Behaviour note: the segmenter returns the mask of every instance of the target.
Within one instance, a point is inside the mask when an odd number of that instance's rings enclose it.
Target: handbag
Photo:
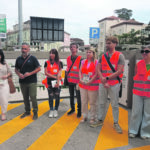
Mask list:
[[[64,86],[68,86],[69,84],[67,77],[67,76],[69,73],[74,63],[77,58],[76,58],[69,69],[68,73],[66,70],[65,72],[64,85]]]
[[[116,71],[110,62],[109,58],[107,57],[106,52],[104,55],[107,62],[109,66],[113,72],[117,72]],[[121,80],[119,76],[117,76],[117,80],[118,80],[120,84],[119,96],[121,99],[122,95],[122,84]]]
[[[9,92],[12,94],[16,92],[16,89],[12,79],[12,76],[9,76],[8,78]],[[8,65],[6,63],[7,70],[7,74],[8,72]]]

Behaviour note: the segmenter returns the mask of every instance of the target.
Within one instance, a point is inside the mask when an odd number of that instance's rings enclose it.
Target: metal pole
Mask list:
[[[22,38],[22,33],[23,29],[22,24],[23,23],[22,18],[22,0],[18,0],[18,18],[19,32],[19,46],[23,45],[22,44],[23,39]]]

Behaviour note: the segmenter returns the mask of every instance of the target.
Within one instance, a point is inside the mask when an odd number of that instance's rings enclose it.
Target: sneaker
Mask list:
[[[136,134],[129,133],[129,137],[131,138],[135,138],[136,136]]]
[[[81,111],[78,111],[77,116],[77,118],[80,118],[81,116]]]
[[[122,134],[122,130],[118,123],[114,123],[114,124],[113,128],[118,132],[116,133]]]
[[[150,139],[150,137],[142,136],[141,137],[143,140]]]
[[[58,111],[56,110],[54,110],[54,116],[55,118],[58,117]]]
[[[79,122],[83,123],[87,121],[87,118],[81,118],[83,119]]]
[[[49,118],[52,118],[54,114],[53,110],[50,110],[49,114]]]
[[[20,116],[21,119],[26,117],[32,114],[26,112],[24,113]]]
[[[33,120],[39,119],[38,118],[38,114],[36,113],[35,112],[33,116]]]
[[[71,109],[67,114],[68,115],[70,115],[74,113],[76,111]]]
[[[102,126],[103,125],[103,121],[101,120],[99,120],[95,122],[91,124],[90,123],[90,127],[96,128],[94,127]]]

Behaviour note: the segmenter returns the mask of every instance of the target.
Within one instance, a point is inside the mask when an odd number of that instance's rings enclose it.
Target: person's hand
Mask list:
[[[102,83],[105,84],[107,82],[106,77],[102,77],[101,80]]]
[[[81,84],[85,84],[85,81],[84,83],[81,79],[80,82]]]
[[[59,87],[59,83],[56,83],[55,86],[55,88],[58,88]]]
[[[104,86],[104,88],[109,88],[111,86],[107,83],[105,83]]]
[[[32,73],[27,72],[24,74],[24,78],[32,75],[30,74]]]
[[[9,77],[6,75],[1,77],[2,80],[5,80]]]
[[[19,76],[20,79],[24,79],[24,75],[20,73]]]
[[[85,85],[90,85],[91,83],[92,82],[89,82],[85,83]]]

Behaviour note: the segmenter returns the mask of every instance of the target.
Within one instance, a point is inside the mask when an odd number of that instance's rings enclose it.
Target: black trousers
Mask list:
[[[76,86],[76,84],[69,84],[69,88],[70,98],[70,106],[72,110],[75,110],[74,97],[74,95],[75,91],[76,91],[77,103],[78,112],[81,112],[81,101],[80,90],[76,90]]]

